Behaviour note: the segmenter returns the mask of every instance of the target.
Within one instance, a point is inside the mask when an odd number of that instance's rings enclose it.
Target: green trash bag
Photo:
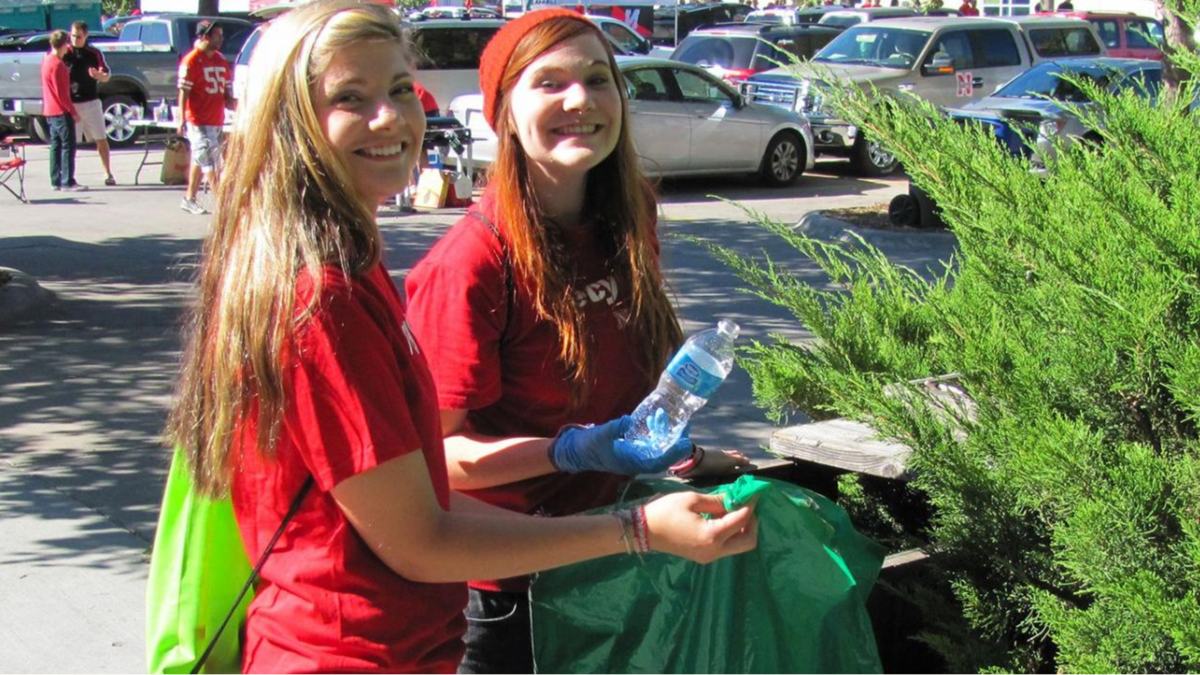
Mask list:
[[[759,541],[756,551],[722,559],[706,566],[663,554],[608,557],[540,573],[529,591],[536,672],[591,673],[789,673],[881,672],[881,665],[865,603],[882,566],[884,548],[853,529],[844,510],[826,498],[790,484],[744,476],[733,483],[708,491],[724,494],[727,508],[735,508],[758,496]],[[657,493],[689,488],[661,481],[643,485]],[[627,508],[649,497],[626,495],[623,503],[600,511]]]
[[[189,673],[228,613],[252,570],[237,527],[230,499],[213,500],[199,496],[194,490],[182,451],[177,449],[172,461],[153,547],[147,588],[146,627],[147,664],[149,673]],[[251,591],[239,607],[208,659],[202,673],[241,673],[240,635],[247,608],[253,596]]]

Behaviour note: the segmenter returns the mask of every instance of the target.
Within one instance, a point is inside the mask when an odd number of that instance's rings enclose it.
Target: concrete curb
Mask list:
[[[0,328],[35,318],[54,306],[58,301],[54,293],[40,286],[33,277],[21,271],[10,268],[0,267]]]

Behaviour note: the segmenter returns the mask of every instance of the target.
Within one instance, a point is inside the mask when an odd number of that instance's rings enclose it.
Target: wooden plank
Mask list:
[[[912,451],[908,446],[879,440],[871,426],[854,421],[840,418],[827,421],[788,427],[778,430],[772,435],[769,446],[773,453],[850,472],[861,473],[891,479],[904,479],[906,475],[906,462]]]
[[[886,556],[882,565],[882,569],[888,569],[902,566],[907,564],[919,562],[928,558],[928,554],[923,549],[908,549],[908,550],[897,552]]]
[[[907,445],[879,440],[870,425],[842,418],[784,428],[773,433],[769,446],[772,453],[842,471],[860,473],[890,479],[908,479],[906,464],[913,451]],[[901,385],[890,385],[884,390],[887,395],[903,398],[911,406],[928,406],[934,414],[951,424],[973,419],[976,407],[960,386],[957,373],[910,382],[917,390]],[[954,433],[960,436],[965,433],[959,426]]]

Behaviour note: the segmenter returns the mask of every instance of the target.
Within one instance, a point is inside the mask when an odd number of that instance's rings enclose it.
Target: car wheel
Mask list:
[[[899,194],[894,197],[889,204],[888,209],[889,222],[893,225],[899,227],[908,227],[912,228],[919,227],[921,216],[919,205],[916,198],[908,194]]]
[[[38,116],[33,116],[29,118],[29,129],[30,135],[37,139],[41,143],[49,143],[49,132],[47,123],[44,117]]]
[[[129,96],[121,95],[116,95],[105,98],[102,103],[106,135],[112,147],[123,147],[132,145],[138,134],[139,130],[131,126],[130,122],[141,117],[142,106]]]
[[[898,165],[898,161],[892,153],[886,151],[878,142],[867,139],[860,134],[855,144],[852,159],[853,168],[860,175],[870,177],[886,176],[894,172]]]
[[[793,184],[803,171],[804,151],[803,141],[794,133],[786,132],[781,132],[774,137],[768,145],[763,157],[760,168],[760,176],[763,183],[770,187],[783,187]]]

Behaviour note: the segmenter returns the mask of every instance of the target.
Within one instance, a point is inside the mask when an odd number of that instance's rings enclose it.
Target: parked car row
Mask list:
[[[108,138],[117,147],[131,143],[137,134],[129,121],[145,116],[152,107],[163,99],[174,100],[177,96],[178,60],[192,48],[197,24],[206,18],[219,21],[224,30],[223,55],[233,62],[253,27],[249,21],[228,17],[208,17],[180,14],[145,15],[125,23],[117,40],[98,32],[89,36],[89,42],[103,52],[112,76],[109,80],[98,85]],[[28,131],[44,141],[48,136],[42,116],[41,60],[48,49],[48,34],[43,33],[35,37],[25,39],[28,50],[0,51],[0,125]]]
[[[896,169],[896,157],[826,108],[826,91],[849,84],[890,96],[913,95],[944,108],[958,107],[982,98],[1035,65],[1044,61],[1103,56],[1106,52],[1092,24],[1076,19],[1040,16],[1034,17],[982,18],[955,17],[890,19],[859,24],[840,34],[807,63],[770,70],[750,77],[742,88],[749,100],[783,107],[810,117],[819,154],[849,156],[858,172],[870,176],[886,175]]]
[[[805,118],[792,112],[746,102],[734,88],[700,67],[669,60],[644,57],[617,57],[629,103],[631,131],[643,169],[650,176],[686,176],[720,174],[755,174],[766,186],[788,186],[814,164],[812,130]],[[482,96],[477,93],[456,98],[451,105],[451,113],[470,129],[474,141],[472,151],[475,165],[488,165],[495,159],[498,139],[482,115]]]
[[[1028,158],[1034,172],[1045,172],[1061,149],[1080,143],[1102,146],[1102,137],[1098,130],[1085,125],[1077,113],[1085,111],[1095,103],[1074,81],[1090,81],[1103,91],[1116,95],[1131,92],[1152,102],[1157,100],[1162,80],[1162,64],[1156,60],[1100,57],[1043,62],[1018,76],[991,95],[961,108],[946,110],[948,116],[959,121],[980,123],[990,130],[1002,147],[1014,156]],[[889,205],[889,220],[896,226],[929,228],[943,226],[940,212],[929,195],[914,185],[910,185],[908,193],[895,196]]]
[[[591,16],[617,51],[630,105],[632,132],[649,175],[670,176],[721,173],[756,173],[768,185],[788,185],[812,166],[816,154],[849,156],[860,174],[881,176],[896,169],[895,156],[826,109],[825,91],[849,83],[890,95],[913,94],[944,108],[965,108],[964,116],[1030,120],[1036,111],[1039,125],[1055,116],[1022,98],[977,114],[970,103],[993,93],[1000,99],[1015,98],[995,90],[1041,72],[1029,68],[1106,55],[1107,48],[1096,23],[1069,16],[984,18],[889,16],[890,7],[855,11],[840,6],[800,10],[766,10],[794,14],[779,23],[733,22],[695,30],[676,47],[670,60],[643,58],[652,45],[631,27],[612,17]],[[475,160],[484,165],[494,157],[495,137],[482,118],[478,74],[481,53],[504,19],[428,19],[410,25],[419,60],[418,77],[447,113],[456,117],[473,132]],[[132,140],[132,129],[122,124],[162,98],[174,98],[174,62],[188,46],[197,16],[142,17],[127,24],[120,41],[108,47],[116,85],[101,89],[116,144]],[[222,18],[236,27],[223,52],[245,41],[235,59],[234,96],[244,96],[244,72],[264,27]],[[1132,15],[1107,15],[1117,18],[1118,43],[1122,29],[1152,37],[1154,33]],[[0,114],[11,114],[13,105],[0,56]],[[40,103],[40,89],[17,105],[26,116],[36,115],[33,97]],[[846,29],[837,20],[845,12],[859,12],[858,23]],[[170,64],[147,69],[153,52]],[[1070,123],[1048,121],[1071,133]],[[802,65],[774,66],[796,58]]]

